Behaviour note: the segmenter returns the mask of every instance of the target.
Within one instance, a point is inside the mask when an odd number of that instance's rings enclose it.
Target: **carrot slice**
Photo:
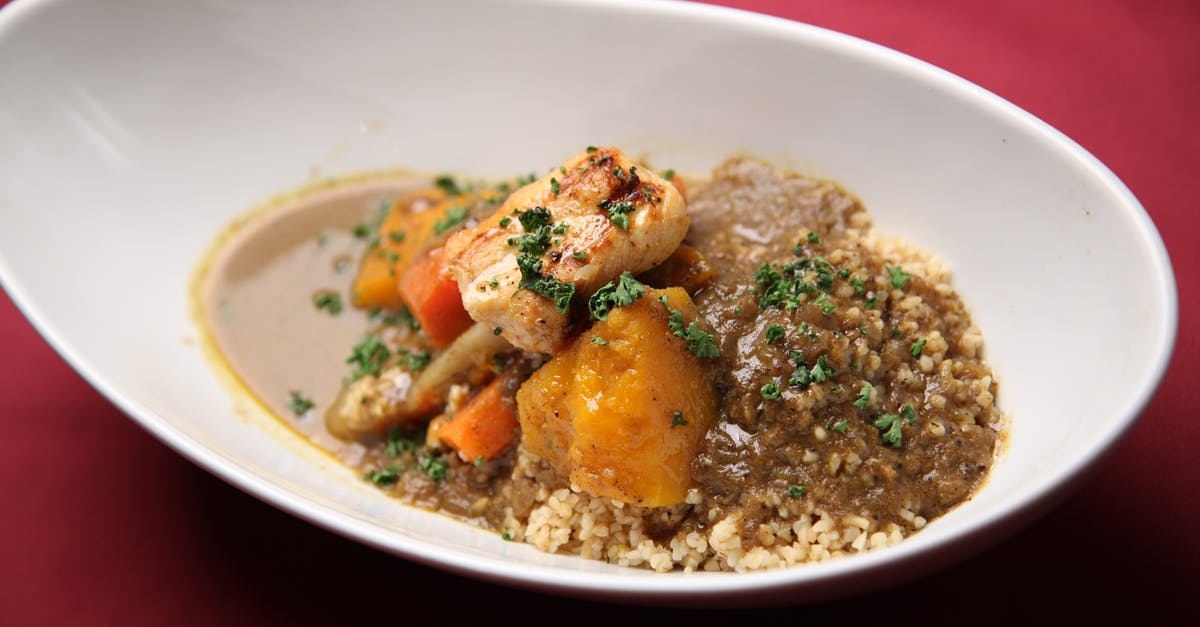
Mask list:
[[[515,438],[519,425],[515,401],[511,398],[506,397],[501,381],[497,379],[487,386],[456,413],[440,426],[438,436],[442,442],[455,449],[464,461],[492,460],[506,449]]]
[[[399,293],[432,343],[440,347],[447,346],[474,323],[463,307],[461,295],[457,283],[447,272],[443,250],[439,248],[416,262],[399,279]]]
[[[376,307],[393,310],[401,308],[403,303],[397,287],[399,278],[413,263],[422,250],[435,222],[440,218],[441,203],[437,203],[428,209],[413,211],[410,205],[397,204],[380,225],[378,241],[365,253],[352,287],[352,303],[359,308]]]

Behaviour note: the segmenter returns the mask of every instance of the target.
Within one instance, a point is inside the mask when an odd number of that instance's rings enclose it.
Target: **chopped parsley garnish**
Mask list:
[[[901,448],[902,444],[902,434],[901,430],[902,422],[900,416],[889,414],[880,414],[872,424],[881,431],[881,438],[883,442],[895,448]]]
[[[767,400],[778,400],[782,398],[781,392],[776,382],[772,381],[763,385],[760,389],[761,397]]]
[[[761,308],[778,307],[794,311],[800,304],[800,295],[830,291],[834,284],[836,268],[821,256],[810,258],[802,258],[792,263],[775,265],[767,263],[761,264],[754,277],[759,287],[759,304]],[[828,295],[821,293],[813,303],[819,304],[828,300]],[[798,256],[803,253],[799,244],[794,253]]]
[[[306,413],[314,407],[313,401],[305,397],[298,391],[292,390],[289,394],[288,408],[297,416],[301,416]]]
[[[452,206],[444,215],[442,219],[434,223],[433,228],[435,234],[440,235],[464,222],[468,216],[468,212],[466,208],[459,206]]]
[[[405,355],[406,365],[411,372],[418,372],[426,367],[432,359],[431,354],[427,351],[421,351],[417,352],[410,352]]]
[[[793,484],[788,486],[787,487],[787,492],[790,497],[795,498],[800,498],[804,495],[806,491],[806,487],[802,485],[797,485]]]
[[[426,473],[429,477],[435,481],[440,481],[445,479],[448,467],[448,463],[444,460],[429,456],[420,458],[418,465],[418,469]]]
[[[669,312],[668,328],[677,336],[685,340],[687,349],[699,357],[708,358],[715,358],[719,356],[719,350],[715,343],[712,335],[700,329],[695,320],[685,327],[682,312],[669,306],[667,296],[663,295],[658,299]]]
[[[588,301],[589,314],[592,320],[606,320],[609,312],[615,307],[622,306],[628,306],[640,299],[646,291],[646,286],[635,279],[631,272],[625,270],[616,281],[610,281],[598,290]]]
[[[673,179],[676,173],[673,169],[668,169],[662,172],[662,177],[669,181]]]
[[[910,345],[909,350],[913,357],[919,357],[921,354],[928,340],[922,338],[917,340],[917,341]]]
[[[373,230],[371,224],[363,223],[353,227],[352,232],[353,236],[358,239],[367,239],[371,234]]]
[[[556,198],[559,194],[560,190],[560,185],[556,178],[551,177],[550,182],[550,187],[553,194]]]
[[[501,534],[501,538],[505,541],[511,541],[514,539],[513,538],[510,532],[506,531],[505,532]]]
[[[901,266],[891,267],[884,266],[889,275],[892,287],[896,289],[902,289],[909,280],[911,275],[903,270]]]
[[[398,482],[400,474],[395,468],[388,468],[384,470],[370,470],[366,472],[363,478],[367,481],[381,487],[391,486]]]
[[[843,390],[843,388],[839,385],[833,385],[831,388],[831,392],[834,394],[840,394]]]
[[[501,327],[495,327],[492,332],[494,333],[492,334],[498,336],[502,334],[503,330]]]
[[[861,295],[865,293],[865,284],[859,277],[854,277],[849,279],[848,283],[853,287],[855,295]]]
[[[785,336],[785,330],[783,326],[778,324],[771,324],[766,331],[766,342],[768,345],[772,344]]]
[[[915,423],[917,416],[915,411],[910,404],[905,403],[900,410],[900,415],[910,424]]]
[[[397,428],[393,428],[387,433],[386,450],[387,454],[392,457],[397,457],[403,454],[415,452],[422,447],[419,441],[402,437],[400,430]]]
[[[584,251],[576,251],[571,254],[575,259],[582,260],[588,260],[588,253]]]
[[[846,420],[842,420],[828,426],[828,430],[836,431],[840,433],[844,433],[846,431],[848,424]]]
[[[526,232],[533,233],[540,227],[549,225],[552,219],[552,215],[550,211],[543,207],[538,206],[520,213],[519,220]]]
[[[571,301],[576,289],[574,284],[562,281],[552,277],[543,277],[529,284],[522,281],[521,287],[555,301],[556,309],[559,313],[565,313],[569,310]]]
[[[343,310],[343,306],[341,298],[337,293],[329,292],[321,292],[314,295],[312,300],[315,307],[319,310],[325,309],[331,315],[337,315]]]
[[[836,310],[837,306],[833,304],[830,304],[821,306],[821,311],[824,316],[828,316],[832,314]]]
[[[435,185],[444,191],[448,196],[457,196],[462,195],[463,191],[452,176],[448,175],[440,175],[435,180]]]
[[[601,337],[595,337],[590,340],[593,344],[595,344],[603,346],[608,344],[607,340]]]
[[[810,376],[809,371],[806,365],[803,361],[799,361],[795,370],[789,379],[789,385],[793,387],[798,387],[803,388],[810,384]]]
[[[687,420],[684,419],[681,411],[675,411],[672,416],[671,428],[673,429],[677,426],[686,426],[689,424]]]
[[[834,376],[837,372],[828,364],[827,355],[821,355],[817,360],[815,365],[811,369],[809,373],[812,381],[819,383],[825,382],[828,377]]]
[[[406,236],[406,232],[402,231],[393,231],[388,233],[388,238],[392,241],[398,243],[403,242]]]
[[[352,354],[346,359],[346,363],[355,365],[347,376],[347,381],[352,382],[368,375],[378,375],[391,356],[391,352],[376,335],[368,335],[352,348]]]
[[[864,382],[863,386],[857,396],[856,400],[852,403],[855,408],[862,409],[866,409],[870,401],[872,390],[872,386],[868,383]]]
[[[586,147],[586,152],[589,153],[593,153],[597,151],[597,147],[590,145]]]
[[[865,306],[869,309],[874,308],[877,303],[877,297],[871,297],[865,301]]]
[[[498,223],[501,228],[505,228],[511,223],[511,219],[509,216],[505,216],[500,219]]]
[[[628,214],[636,210],[636,206],[631,201],[614,201],[607,199],[600,202],[598,207],[607,211],[610,221],[619,228],[623,230],[627,230],[629,226],[629,218]]]
[[[820,241],[820,237],[818,233],[814,232],[809,232],[806,238],[809,244],[818,244]]]

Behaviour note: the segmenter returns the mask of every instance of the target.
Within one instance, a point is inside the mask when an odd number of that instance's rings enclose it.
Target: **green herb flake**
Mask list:
[[[474,460],[474,464],[477,468],[482,466],[484,462],[484,459],[482,455],[478,455]]]
[[[629,224],[629,214],[636,210],[636,206],[631,201],[614,201],[606,199],[598,204],[599,208],[606,210],[610,220],[614,225],[623,230],[628,230]]]
[[[845,433],[848,423],[845,419],[828,426],[828,429],[840,433]]]
[[[493,330],[493,335],[498,336],[502,334],[503,330],[501,327],[495,327]]]
[[[433,228],[435,234],[440,235],[446,232],[464,222],[468,216],[468,212],[466,208],[459,206],[452,206],[444,215],[442,219],[434,223]]]
[[[865,284],[861,279],[857,277],[852,277],[848,282],[854,290],[855,295],[861,295],[865,293]]]
[[[917,340],[917,341],[910,345],[909,349],[911,354],[914,358],[920,356],[928,340],[922,338]]]
[[[501,228],[507,228],[511,222],[511,218],[509,216],[505,216],[500,219],[498,223]]]
[[[431,456],[421,457],[418,463],[418,469],[426,473],[430,478],[436,482],[440,482],[446,478],[448,463],[444,460]]]
[[[891,267],[884,266],[889,275],[891,286],[896,289],[902,289],[912,276],[903,270],[901,266]]]
[[[560,185],[557,179],[552,177],[550,180],[550,187],[553,194],[556,198],[559,194],[560,190]]]
[[[343,310],[343,304],[341,298],[337,293],[329,292],[321,292],[314,295],[312,299],[315,308],[319,310],[325,310],[331,315],[339,315]]]
[[[881,438],[884,443],[894,448],[901,448],[902,444],[902,432],[901,430],[902,422],[899,416],[891,414],[880,414],[872,424],[881,431]]]
[[[598,149],[596,146],[592,146],[590,145],[586,147],[586,152],[590,154],[591,153],[595,153]]]
[[[667,296],[663,295],[658,299],[669,312],[668,328],[677,336],[685,340],[687,349],[699,357],[714,359],[719,356],[719,350],[712,335],[700,329],[696,321],[692,322],[685,327],[682,312],[669,306]]]
[[[856,400],[852,403],[855,408],[862,409],[866,409],[868,406],[870,401],[872,390],[872,386],[868,383],[864,382],[862,389],[858,393]]]
[[[510,532],[506,531],[501,534],[501,536],[502,540],[512,542],[513,538]]]
[[[609,342],[605,339],[601,337],[595,337],[590,340],[591,343],[603,346],[608,345]]]
[[[819,308],[824,316],[830,316],[837,308],[837,306],[833,304],[827,304],[829,305],[824,305]]]
[[[393,231],[388,233],[388,238],[392,241],[396,243],[403,242],[406,237],[406,232],[402,231]]]
[[[440,175],[435,180],[435,185],[444,191],[448,196],[458,196],[462,194],[463,190],[452,176],[448,175]]]
[[[820,237],[818,233],[814,232],[809,232],[806,238],[809,244],[820,244]]]
[[[640,299],[645,294],[647,287],[635,279],[631,272],[625,270],[616,281],[610,281],[599,289],[588,301],[589,314],[592,320],[606,320],[609,312],[615,307],[621,307],[628,306]]]
[[[663,171],[662,176],[664,179],[670,181],[675,177],[676,172],[672,169],[668,169]]]
[[[579,260],[588,260],[588,253],[584,251],[575,251],[572,253],[572,257]]]
[[[866,300],[864,304],[869,309],[874,308],[878,300],[875,296]]]
[[[840,394],[843,390],[843,388],[839,385],[835,385],[831,387],[831,392],[834,394]]]
[[[782,398],[782,395],[777,383],[773,381],[763,385],[760,389],[760,393],[763,399],[770,400],[778,400]]]
[[[393,485],[397,483],[399,479],[399,472],[393,468],[388,468],[384,470],[370,470],[366,472],[363,478],[367,481],[381,487],[385,487]]]
[[[353,347],[351,355],[345,361],[354,366],[347,376],[347,382],[352,382],[368,375],[378,376],[384,365],[391,358],[391,352],[376,335],[368,335]]]
[[[785,330],[783,326],[778,324],[771,324],[766,331],[766,342],[769,346],[785,336]]]
[[[289,393],[288,407],[291,412],[297,416],[302,416],[314,407],[313,402],[298,391],[292,389]]]
[[[418,372],[424,369],[430,362],[432,358],[431,354],[427,351],[421,351],[419,352],[410,352],[405,357],[407,368],[412,372]]]
[[[671,428],[674,428],[678,426],[686,426],[689,424],[687,420],[684,419],[681,411],[675,411],[672,416]]]
[[[806,487],[802,485],[797,485],[793,484],[788,486],[787,487],[787,494],[792,498],[801,498],[806,492]]]
[[[353,227],[352,232],[353,236],[358,239],[365,239],[369,238],[373,230],[371,224],[363,223]]]
[[[902,407],[899,414],[904,418],[907,423],[912,424],[917,420],[917,414],[911,405],[906,403]]]
[[[392,457],[397,457],[404,454],[416,452],[421,446],[420,442],[414,439],[408,439],[403,437],[399,428],[391,428],[387,434],[386,447],[387,454]]]

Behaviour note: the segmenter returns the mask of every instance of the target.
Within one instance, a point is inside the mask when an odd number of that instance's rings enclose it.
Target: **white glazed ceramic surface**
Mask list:
[[[861,590],[925,572],[999,537],[1054,502],[1128,428],[1160,379],[1173,342],[1176,310],[1174,283],[1161,240],[1140,205],[1105,167],[1056,131],[989,93],[921,62],[868,43],[812,27],[732,11],[672,3],[620,2],[294,2],[286,0],[206,0],[192,1],[20,1],[0,12],[0,271],[5,287],[42,333],[87,379],[155,435],[214,473],[273,504],[342,534],[413,559],[472,575],[529,587],[618,600],[707,604],[803,600]],[[1012,417],[1011,446],[978,496],[899,546],[818,565],[757,574],[659,574],[549,554],[389,500],[341,469],[233,411],[235,402],[195,345],[186,292],[191,272],[214,237],[231,219],[269,197],[317,177],[392,167],[505,176],[547,168],[587,144],[614,144],[685,172],[704,173],[729,153],[743,151],[839,181],[866,201],[880,229],[942,254],[985,336],[987,355],[1000,377],[1000,403]]]

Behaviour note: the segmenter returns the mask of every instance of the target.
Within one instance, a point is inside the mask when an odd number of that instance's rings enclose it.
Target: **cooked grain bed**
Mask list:
[[[695,219],[690,239],[719,270],[718,279],[696,301],[712,324],[724,356],[743,352],[734,373],[716,383],[724,389],[723,421],[708,431],[707,447],[692,468],[698,484],[684,504],[654,510],[594,497],[572,489],[541,461],[519,450],[511,484],[501,490],[507,505],[502,530],[512,538],[546,550],[663,572],[677,569],[742,572],[804,564],[894,545],[968,498],[985,478],[1004,430],[995,402],[996,383],[982,357],[982,337],[951,287],[948,270],[936,257],[875,232],[859,201],[832,184],[776,171],[762,162],[734,158],[714,171],[713,183],[692,201]],[[873,411],[894,411],[900,401],[919,403],[920,417],[904,431],[909,450],[893,450],[878,441],[879,433],[850,408],[843,386],[786,387],[783,400],[764,404],[755,392],[764,382],[779,380],[784,361],[763,352],[761,339],[769,322],[783,321],[797,325],[807,314],[815,329],[811,342],[827,355],[849,387],[870,380]],[[779,261],[810,229],[820,233],[820,253],[833,264],[854,267],[877,289],[854,295],[843,284],[830,293],[837,312],[821,317],[802,305],[799,313],[759,307],[745,272],[763,262]],[[890,289],[886,284],[886,268],[902,266],[912,276],[910,290]],[[918,357],[903,359],[904,350],[915,336],[926,340]],[[797,499],[784,490],[790,482],[808,485],[808,491]],[[750,471],[734,469],[739,454],[751,457]],[[726,214],[747,203],[735,229]],[[831,421],[852,416],[839,434],[830,430]]]

